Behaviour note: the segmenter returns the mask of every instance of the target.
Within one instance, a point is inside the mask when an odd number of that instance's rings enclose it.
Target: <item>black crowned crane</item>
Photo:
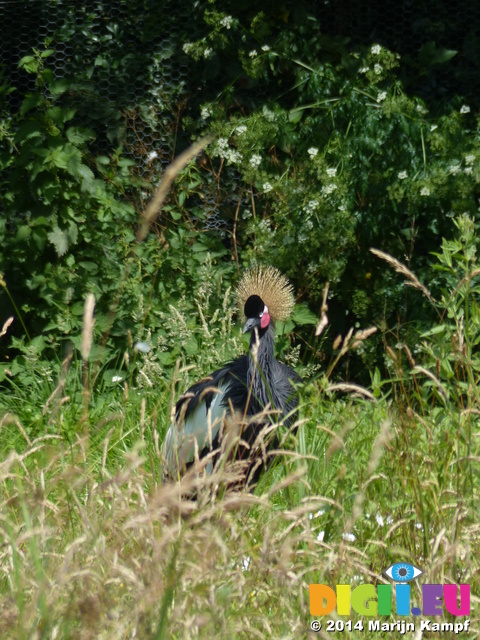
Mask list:
[[[251,483],[257,478],[262,465],[258,458],[261,454],[261,447],[254,446],[260,432],[274,422],[281,421],[289,427],[298,404],[298,397],[294,385],[302,380],[291,368],[276,360],[274,353],[274,320],[287,320],[294,306],[293,288],[285,277],[274,267],[255,267],[246,273],[240,282],[237,291],[239,305],[247,319],[243,331],[251,333],[249,353],[230,362],[193,386],[178,400],[175,410],[175,416],[163,442],[162,453],[165,475],[177,479],[195,460],[221,448],[222,442],[237,427],[238,443],[229,457],[236,459],[248,459],[248,479]],[[213,470],[214,459],[206,465],[207,474]],[[273,437],[270,446],[276,442]]]

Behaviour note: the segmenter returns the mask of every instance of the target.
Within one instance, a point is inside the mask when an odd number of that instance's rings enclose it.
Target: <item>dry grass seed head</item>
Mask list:
[[[321,316],[317,324],[315,335],[318,337],[322,333],[324,329],[328,324],[328,318],[327,314],[328,308],[327,300],[329,288],[329,283],[327,282],[324,287],[323,292],[322,304],[321,309]]]
[[[89,357],[92,344],[94,321],[95,296],[91,293],[86,296],[84,307],[82,341],[81,348],[82,358],[86,361]]]
[[[381,259],[392,265],[395,271],[407,279],[406,285],[410,286],[422,292],[430,302],[433,302],[432,296],[428,290],[408,268],[393,257],[386,253],[376,249],[371,248],[370,252]]]
[[[14,317],[12,316],[8,318],[3,325],[2,329],[0,332],[0,337],[1,337],[6,334],[8,329],[14,320]]]

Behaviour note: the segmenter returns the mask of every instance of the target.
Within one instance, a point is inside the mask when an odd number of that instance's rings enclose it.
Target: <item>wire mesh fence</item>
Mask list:
[[[109,154],[121,145],[123,155],[133,160],[132,171],[144,184],[153,188],[162,170],[188,141],[183,124],[187,118],[200,120],[202,100],[221,88],[222,70],[201,76],[182,48],[186,41],[192,41],[205,31],[204,12],[209,6],[208,2],[137,0],[75,0],[4,0],[0,5],[0,60],[6,82],[17,89],[7,97],[10,109],[18,108],[24,95],[35,88],[35,77],[18,66],[19,59],[35,50],[52,49],[48,64],[57,79],[67,78],[71,81],[68,98],[75,107],[77,121],[95,132],[95,152]],[[377,42],[401,54],[403,81],[407,89],[434,103],[457,94],[463,95],[474,108],[480,97],[480,6],[475,3],[454,5],[446,0],[399,1],[387,0],[381,4],[348,0],[325,0],[317,1],[286,2],[281,9],[268,2],[262,9],[270,12],[286,25],[314,14],[320,25],[319,35],[340,39],[351,48]],[[224,166],[221,189],[213,177],[203,196],[204,228],[220,231],[231,225],[242,196],[234,172]],[[220,9],[238,16],[240,20],[251,13],[255,3],[224,0]],[[262,91],[261,82],[251,87],[238,85],[237,90],[244,104]],[[442,65],[442,58],[448,50],[457,52],[448,65]]]

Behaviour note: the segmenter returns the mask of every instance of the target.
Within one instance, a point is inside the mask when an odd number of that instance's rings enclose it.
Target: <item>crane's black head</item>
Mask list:
[[[268,308],[263,301],[258,295],[251,295],[246,301],[244,307],[244,311],[247,321],[244,327],[244,333],[254,330],[255,328],[259,329],[266,329],[270,323],[270,317]]]

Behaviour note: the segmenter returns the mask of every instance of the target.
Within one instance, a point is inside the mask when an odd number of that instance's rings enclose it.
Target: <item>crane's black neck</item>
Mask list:
[[[268,403],[272,404],[273,375],[277,362],[274,355],[274,330],[270,323],[267,328],[253,331],[250,342],[249,364],[247,378],[248,385],[252,390],[252,401],[258,404],[258,411],[261,411]]]

